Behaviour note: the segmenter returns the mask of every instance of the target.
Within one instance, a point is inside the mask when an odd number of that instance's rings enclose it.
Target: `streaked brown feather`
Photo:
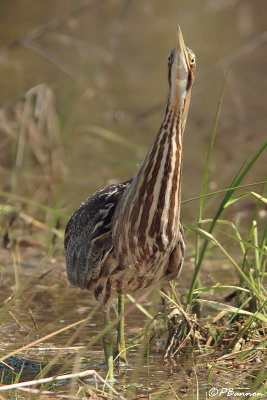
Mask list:
[[[183,264],[185,247],[182,224],[180,220],[181,175],[182,163],[182,143],[190,99],[191,87],[194,79],[195,61],[192,51],[185,48],[180,30],[178,36],[177,48],[173,50],[169,58],[168,75],[170,89],[166,112],[157,137],[134,178],[128,181],[108,186],[94,194],[83,203],[72,216],[66,228],[65,243],[67,271],[70,282],[82,289],[92,289],[96,298],[106,311],[112,298],[120,294],[130,293],[150,285],[155,281],[164,277],[169,280],[175,278],[180,272]]]

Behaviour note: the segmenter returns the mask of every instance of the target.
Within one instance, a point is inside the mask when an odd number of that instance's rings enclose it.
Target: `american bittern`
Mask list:
[[[128,181],[107,186],[90,197],[73,214],[66,228],[65,237],[66,260],[68,277],[71,283],[85,289],[93,290],[96,298],[101,304],[104,311],[104,327],[109,326],[109,306],[112,299],[119,294],[119,310],[123,319],[123,295],[146,287],[163,278],[170,280],[177,277],[182,267],[185,249],[182,225],[180,221],[180,207],[182,160],[182,142],[190,100],[190,95],[195,73],[195,55],[190,49],[186,48],[180,28],[178,27],[177,44],[168,57],[168,70],[169,92],[165,115],[157,136],[134,178]],[[111,332],[105,328],[106,334],[102,337],[106,360],[109,370],[109,377],[113,379],[113,348]],[[121,319],[118,344],[120,352],[125,353],[124,339],[122,334],[123,324]]]

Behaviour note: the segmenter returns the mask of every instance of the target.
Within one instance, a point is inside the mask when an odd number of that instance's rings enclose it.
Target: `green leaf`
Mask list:
[[[118,144],[137,150],[143,150],[143,147],[139,145],[134,142],[129,140],[122,136],[112,131],[105,128],[93,125],[85,126],[85,130],[96,135],[101,137],[111,142]]]
[[[209,229],[209,233],[211,233],[215,227],[216,223],[224,209],[224,207],[232,196],[234,192],[244,178],[264,151],[267,145],[267,140],[258,150],[256,153],[248,163],[243,163],[243,164],[236,174],[229,188],[221,202],[213,219]],[[193,298],[193,292],[196,286],[197,281],[200,268],[208,245],[210,238],[206,236],[206,240],[205,240],[199,255],[197,263],[195,267],[194,273],[191,284],[189,294],[187,300],[187,304],[190,306]]]
[[[136,302],[136,300],[131,294],[127,294],[126,296],[132,303],[136,304],[136,307],[145,315],[150,319],[151,319],[152,321],[153,317],[143,306]]]
[[[249,192],[245,192],[247,193],[243,193],[233,197],[228,200],[224,206],[224,208],[226,208],[233,204],[234,203],[242,198],[243,198],[249,195],[251,193]]]
[[[205,287],[201,287],[194,290],[194,294],[197,294],[203,292],[209,292],[215,290],[233,290],[231,291],[238,290],[243,291],[249,293],[249,290],[245,288],[242,288],[238,286],[230,285],[215,285],[213,286]],[[187,292],[182,295],[186,295],[189,293]]]
[[[236,313],[239,314],[252,316],[264,322],[265,323],[267,323],[267,317],[263,314],[259,312],[252,313],[248,311],[237,308],[238,307],[231,306],[227,304],[220,303],[213,301],[202,299],[195,299],[199,302],[214,309],[225,311],[232,313]]]
[[[251,192],[251,194],[259,200],[266,204],[267,204],[267,199],[259,194],[254,192]]]

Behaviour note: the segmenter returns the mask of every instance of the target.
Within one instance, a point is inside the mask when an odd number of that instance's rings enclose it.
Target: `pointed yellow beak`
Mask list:
[[[186,48],[183,37],[181,29],[179,25],[177,27],[177,40],[176,51],[181,54],[182,58],[186,63],[189,69],[189,63],[188,56]]]

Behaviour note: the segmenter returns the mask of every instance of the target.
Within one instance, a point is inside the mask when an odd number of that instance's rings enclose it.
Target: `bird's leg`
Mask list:
[[[108,370],[108,378],[109,380],[113,380],[114,376],[113,371],[113,337],[112,332],[110,326],[109,312],[104,312],[104,317],[103,324],[104,332],[105,332],[102,339],[103,341],[103,345],[106,362]]]
[[[125,363],[127,363],[126,350],[125,344],[124,325],[124,295],[119,295],[118,298],[118,315],[120,319],[117,326],[117,342],[116,355],[119,359],[121,361]]]

